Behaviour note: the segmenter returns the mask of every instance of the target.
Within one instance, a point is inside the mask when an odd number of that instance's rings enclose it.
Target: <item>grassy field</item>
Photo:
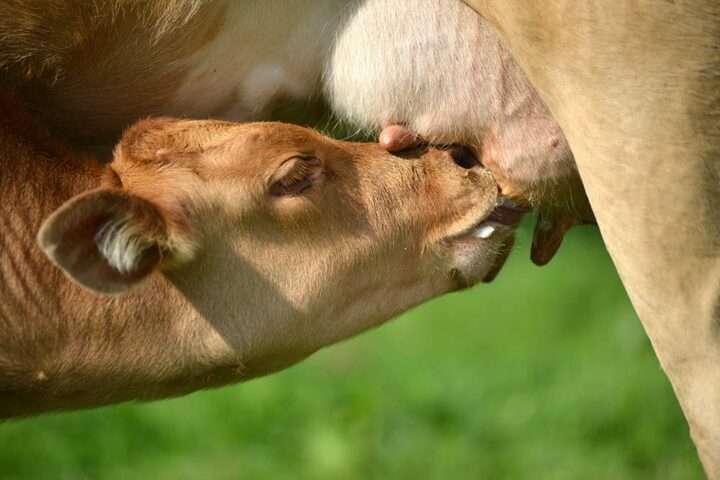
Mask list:
[[[288,371],[242,385],[199,393],[180,399],[143,405],[129,404],[86,412],[51,416],[0,425],[0,479],[39,479],[341,479],[554,479],[689,479],[703,478],[681,412],[595,230],[575,230],[551,265],[541,269],[529,264],[527,229],[521,236],[520,247],[495,283],[437,299],[376,330],[323,351]]]

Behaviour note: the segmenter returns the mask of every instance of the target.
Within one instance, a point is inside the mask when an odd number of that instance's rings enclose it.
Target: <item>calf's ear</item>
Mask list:
[[[125,292],[137,285],[157,268],[166,252],[168,238],[166,225],[159,211],[147,201],[124,190],[102,188],[78,195],[64,204],[43,223],[38,235],[39,245],[46,255],[73,280],[99,293],[110,294]]]

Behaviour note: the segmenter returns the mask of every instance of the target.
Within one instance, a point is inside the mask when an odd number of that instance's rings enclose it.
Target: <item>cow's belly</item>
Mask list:
[[[307,1],[264,0],[251,3],[232,1],[221,29],[212,41],[183,62],[186,74],[167,108],[167,114],[200,117],[212,116],[236,121],[267,118],[275,107],[293,100],[305,100],[319,93],[319,85],[327,53],[344,9],[351,3],[345,0],[319,0]]]
[[[142,118],[163,115],[204,118],[212,117],[238,121],[269,119],[275,109],[294,103],[304,104],[318,92],[323,66],[343,10],[353,3],[346,0],[232,0],[205,4],[185,24],[171,28],[161,35],[156,32],[164,24],[161,18],[149,19],[141,25],[127,12],[127,19],[113,23],[113,41],[97,43],[90,49],[79,46],[68,52],[58,75],[48,78],[22,79],[17,87],[29,110],[42,119],[52,132],[81,149],[94,151],[105,157],[126,126]]]

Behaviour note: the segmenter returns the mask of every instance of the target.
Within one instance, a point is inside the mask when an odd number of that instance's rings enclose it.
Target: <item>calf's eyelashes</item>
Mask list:
[[[275,196],[295,196],[301,194],[320,181],[324,173],[324,164],[320,158],[313,156],[296,156],[287,160],[280,165],[273,175],[270,183],[269,192]]]

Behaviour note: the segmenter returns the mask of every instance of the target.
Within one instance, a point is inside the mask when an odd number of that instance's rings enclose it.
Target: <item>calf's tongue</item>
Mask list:
[[[507,199],[503,199],[501,204],[494,209],[485,222],[494,222],[510,226],[517,226],[524,214],[530,212],[531,209],[519,206]]]
[[[490,224],[501,224],[512,228],[516,228],[524,214],[530,212],[529,208],[519,206],[506,198],[491,214],[486,221]],[[496,277],[506,262],[511,252],[515,242],[515,232],[513,231],[505,240],[501,246],[500,250],[495,259],[493,266],[483,279],[483,283],[489,283]]]

